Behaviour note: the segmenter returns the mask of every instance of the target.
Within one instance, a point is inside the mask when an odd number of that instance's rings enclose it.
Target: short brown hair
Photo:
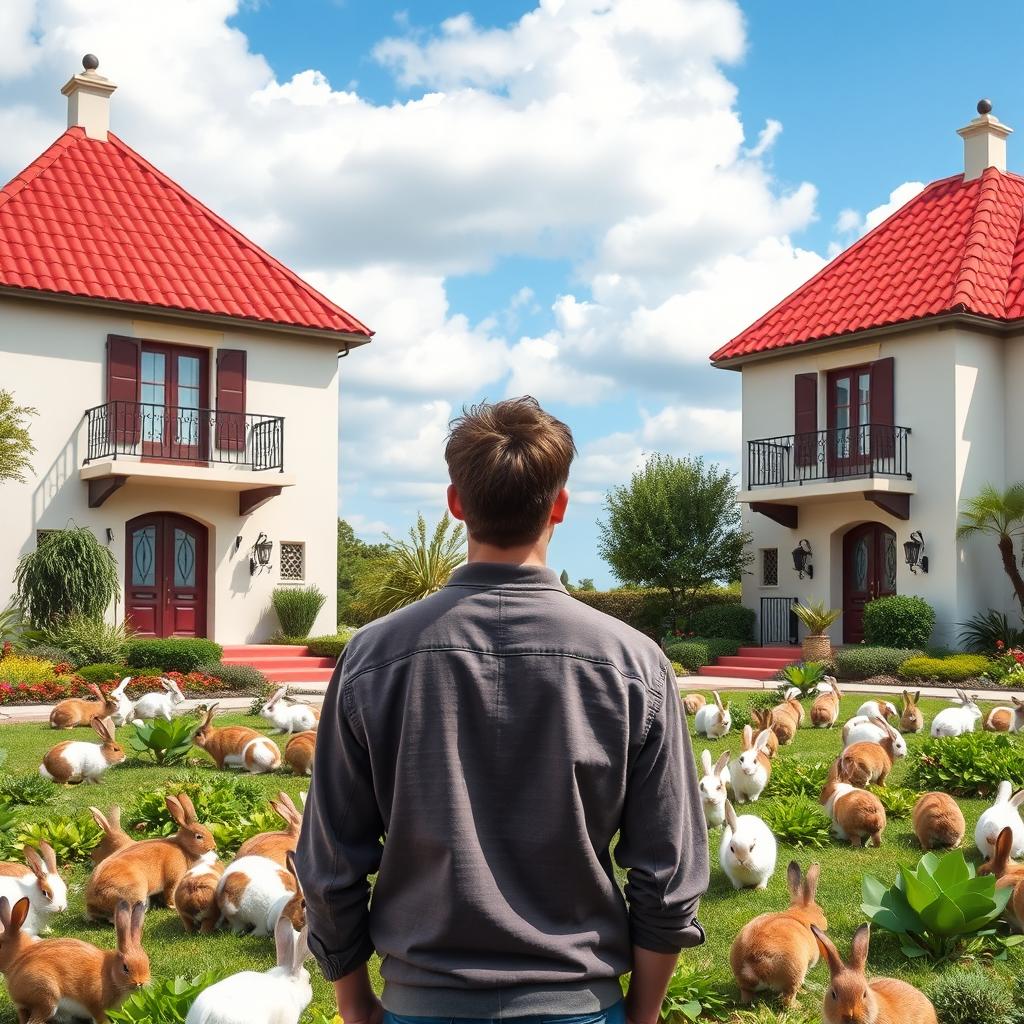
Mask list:
[[[493,403],[486,402],[464,409],[462,415],[451,422],[445,455],[452,483],[456,488],[469,534],[474,540],[507,548],[536,541],[547,524],[553,502],[566,483],[576,450],[570,427],[543,410],[534,398],[526,396]]]

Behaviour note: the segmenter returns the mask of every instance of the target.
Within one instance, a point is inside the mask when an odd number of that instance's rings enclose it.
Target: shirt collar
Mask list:
[[[455,570],[450,576],[447,586],[489,587],[516,585],[530,587],[541,587],[565,590],[558,575],[553,569],[545,566],[486,562],[473,562],[464,564]]]

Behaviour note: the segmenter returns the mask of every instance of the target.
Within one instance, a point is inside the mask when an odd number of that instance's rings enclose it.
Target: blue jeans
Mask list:
[[[517,1024],[625,1024],[625,1001],[621,1000],[604,1010],[585,1014],[555,1015],[541,1015],[499,1018],[481,1018],[421,1016],[413,1016],[397,1015],[385,1010],[383,1024],[498,1024],[502,1021]]]

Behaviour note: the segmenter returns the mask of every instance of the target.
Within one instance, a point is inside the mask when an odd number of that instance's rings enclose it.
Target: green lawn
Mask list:
[[[781,844],[777,872],[766,892],[734,892],[717,865],[718,831],[712,835],[712,882],[700,916],[709,936],[707,945],[684,955],[713,966],[716,974],[735,996],[728,964],[728,950],[734,935],[748,919],[767,910],[783,909],[788,905],[784,865],[794,857],[804,866],[816,859],[823,867],[819,896],[840,949],[847,947],[854,928],[860,923],[860,877],[866,870],[891,880],[899,864],[915,864],[920,855],[908,820],[890,820],[881,849],[854,850],[844,844],[817,851],[793,849]],[[230,970],[267,969],[273,962],[272,939],[240,938],[223,932],[209,937],[187,937],[174,913],[157,907],[148,914],[145,943],[150,956],[154,976],[194,975],[213,965]],[[138,794],[160,787],[179,768],[164,768],[134,758],[110,770],[101,786],[61,788],[52,803],[19,811],[25,820],[41,820],[49,815],[81,812],[91,804],[132,806]],[[6,771],[35,771],[43,754],[59,737],[44,725],[0,725],[0,746],[8,751]],[[78,865],[65,873],[70,885],[70,911],[54,919],[54,934],[76,936],[105,946],[113,943],[112,929],[87,924],[82,917],[82,896],[90,865]],[[927,967],[910,965],[890,938],[876,934],[872,944],[871,969],[927,985],[931,975]],[[834,756],[840,744],[839,732],[803,729],[793,745],[780,749],[779,758],[825,759]],[[306,781],[283,773],[257,777],[269,795],[283,788],[296,799]],[[821,964],[810,974],[805,1006],[816,1012],[827,973]],[[314,1008],[333,1013],[330,989],[311,963],[315,995]],[[722,749],[740,749],[737,735],[709,744],[702,738],[693,739],[696,756],[708,745],[716,758]],[[972,828],[985,803],[981,801],[962,801],[969,828],[966,845],[974,859]],[[5,994],[0,994],[0,1024],[13,1024],[15,1016]],[[187,765],[215,772],[212,762],[198,750]],[[865,697],[853,696],[843,700],[843,720],[854,712]],[[1020,971],[1024,955],[1014,952],[1010,963],[992,968],[1001,971]],[[262,727],[264,721],[239,715],[226,715],[223,720]],[[928,719],[946,703],[939,701],[921,702]],[[889,784],[899,786],[905,769],[899,763]],[[380,984],[376,957],[370,967],[375,986]],[[747,695],[733,696],[734,707],[746,704]],[[912,752],[920,738],[908,737]],[[90,734],[76,729],[76,739]]]

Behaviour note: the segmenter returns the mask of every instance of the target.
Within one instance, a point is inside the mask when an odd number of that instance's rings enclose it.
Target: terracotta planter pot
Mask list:
[[[826,634],[807,635],[802,642],[802,652],[804,661],[827,662],[832,660],[832,649],[830,637]]]

